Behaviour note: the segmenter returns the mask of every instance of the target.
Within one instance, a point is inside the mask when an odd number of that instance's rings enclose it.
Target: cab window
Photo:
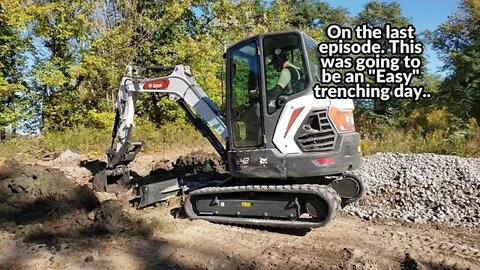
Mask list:
[[[279,109],[278,98],[281,95],[292,95],[305,90],[308,82],[307,70],[305,61],[305,57],[303,53],[301,40],[299,35],[295,33],[283,34],[268,36],[263,39],[264,59],[266,82],[267,111],[270,115]]]
[[[251,41],[231,50],[230,57],[230,101],[232,130],[233,148],[255,148],[263,144],[262,135],[262,129],[260,101],[260,90],[259,58],[257,52],[257,41]]]
[[[319,43],[309,36],[303,33],[304,37],[305,45],[307,53],[307,57],[310,67],[312,73],[312,77],[314,81],[319,82],[320,80],[320,63],[319,56],[317,48],[318,44]]]

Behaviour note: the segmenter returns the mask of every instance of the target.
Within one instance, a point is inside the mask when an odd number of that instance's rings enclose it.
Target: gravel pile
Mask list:
[[[465,158],[454,156],[431,154],[412,154],[380,153],[365,157],[363,166],[355,172],[365,181],[368,187],[367,196],[361,201],[348,206],[343,210],[348,213],[369,220],[378,218],[399,219],[409,222],[441,222],[465,226],[480,226],[480,158]]]

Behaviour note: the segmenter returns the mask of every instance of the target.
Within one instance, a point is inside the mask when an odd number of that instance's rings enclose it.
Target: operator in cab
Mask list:
[[[273,67],[276,71],[280,73],[276,83],[274,87],[267,92],[267,98],[268,110],[270,114],[277,108],[276,99],[279,95],[289,95],[298,91],[299,91],[299,84],[301,80],[302,74],[299,68],[289,63],[286,52],[284,52],[280,49],[276,49],[271,61],[267,64],[274,66]]]

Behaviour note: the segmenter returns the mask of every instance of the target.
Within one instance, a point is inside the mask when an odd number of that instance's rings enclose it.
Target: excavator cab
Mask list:
[[[255,149],[265,147],[268,140],[265,136],[265,122],[264,115],[272,115],[281,110],[290,96],[300,94],[307,89],[307,83],[314,80],[309,78],[308,62],[304,48],[303,38],[307,36],[297,32],[283,32],[256,36],[242,41],[229,48],[226,53],[227,59],[227,93],[229,120],[231,124],[230,144],[231,149]],[[286,84],[281,86],[277,84],[280,79]],[[281,77],[284,73],[292,74],[286,78]],[[284,70],[283,66],[286,61],[289,69]]]
[[[275,179],[300,178],[314,175],[319,176],[337,174],[359,166],[361,156],[358,150],[359,136],[353,129],[339,130],[335,125],[344,126],[344,119],[335,124],[327,113],[332,101],[327,99],[319,100],[313,96],[313,85],[319,81],[320,64],[316,41],[304,33],[296,31],[261,34],[241,41],[230,47],[226,52],[227,72],[227,124],[229,132],[228,161],[231,174],[238,177],[251,177]],[[350,117],[353,110],[353,102],[349,100],[336,100],[336,107],[341,115],[337,118]],[[319,164],[315,161],[322,158],[333,160],[331,164]],[[349,125],[353,127],[353,122]]]
[[[307,78],[307,62],[305,56],[301,34],[294,32],[282,33],[256,36],[242,41],[229,48],[226,53],[227,59],[227,96],[229,121],[231,124],[230,149],[256,149],[265,147],[267,140],[265,136],[265,114],[271,115],[282,108],[289,96],[303,92],[306,88]],[[277,82],[283,74],[283,61],[275,61],[280,55],[297,74],[287,79],[288,83],[282,87],[277,87]]]

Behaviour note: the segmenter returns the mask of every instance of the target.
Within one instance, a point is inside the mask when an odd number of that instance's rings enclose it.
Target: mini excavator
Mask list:
[[[128,165],[135,157],[144,143],[130,141],[134,122],[135,103],[138,93],[163,93],[178,104],[195,127],[212,145],[225,164],[229,174],[228,178],[213,185],[187,190],[184,194],[183,208],[190,219],[201,219],[217,223],[292,228],[310,228],[324,226],[332,220],[341,208],[362,198],[366,189],[360,178],[349,172],[359,167],[362,161],[359,133],[355,131],[353,115],[354,105],[351,99],[316,99],[311,88],[320,80],[321,69],[317,47],[319,43],[304,33],[296,30],[261,34],[245,39],[229,47],[224,54],[226,65],[226,112],[221,112],[195,80],[189,67],[184,65],[143,67],[128,66],[120,84],[116,104],[116,115],[112,137],[112,147],[107,152],[108,160],[107,169],[94,179],[94,186],[103,190],[108,175],[121,174],[126,182],[130,179]],[[139,188],[142,205],[164,200],[180,192],[181,185],[177,178],[157,184],[146,185]],[[271,64],[280,54],[298,71],[296,76],[291,75],[288,90],[276,86],[279,73]],[[170,74],[147,79],[141,75],[147,72]]]

